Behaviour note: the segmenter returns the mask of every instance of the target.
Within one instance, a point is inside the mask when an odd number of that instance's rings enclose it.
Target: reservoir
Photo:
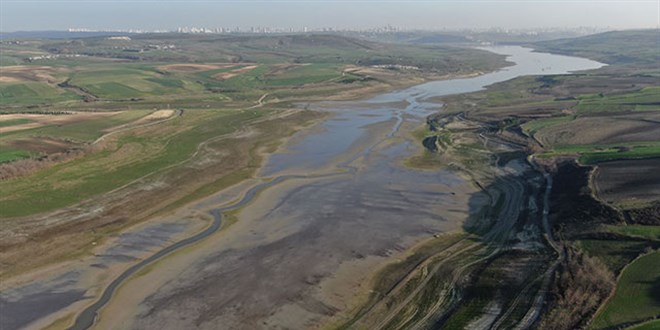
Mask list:
[[[77,328],[87,328],[99,311],[98,328],[160,329],[165,328],[215,328],[248,329],[273,328],[309,328],[351,307],[357,292],[364,291],[365,281],[376,270],[404,254],[411,246],[435,234],[459,231],[468,215],[476,210],[470,203],[486,199],[472,183],[450,170],[423,171],[407,168],[402,161],[419,149],[421,142],[410,138],[410,132],[423,124],[427,116],[442,109],[441,96],[478,91],[491,84],[526,75],[558,74],[600,68],[603,64],[586,59],[541,53],[518,46],[482,48],[506,56],[513,65],[492,73],[474,77],[435,81],[357,101],[315,103],[304,106],[331,114],[323,122],[294,136],[287,144],[267,159],[257,178],[262,182],[241,195],[228,200],[213,196],[199,202],[199,212],[212,212],[216,221],[205,233],[156,255],[163,258],[149,272],[138,277],[128,278],[149,264],[142,261],[125,273],[92,309],[88,310]],[[88,303],[98,300],[99,294],[88,290],[90,284],[84,281],[87,269],[81,266],[61,274],[49,283],[36,283],[4,291],[0,297],[3,314],[12,315],[7,329],[21,328],[91,297]],[[130,247],[144,245],[144,241],[132,241],[113,253],[113,262],[132,262]],[[235,223],[218,232],[228,217],[220,217],[221,211],[231,211]],[[89,264],[104,266],[110,262],[100,257]],[[197,245],[173,255],[167,254],[192,243]],[[48,302],[48,308],[35,308],[34,301]],[[145,240],[154,235],[136,235],[132,240]],[[170,233],[161,240],[167,243]],[[171,227],[174,234],[179,227]],[[123,289],[115,292],[121,283]]]

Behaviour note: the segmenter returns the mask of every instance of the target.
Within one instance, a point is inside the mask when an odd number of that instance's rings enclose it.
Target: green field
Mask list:
[[[78,72],[71,74],[70,79],[70,84],[82,88],[96,96],[105,99],[119,99],[138,98],[152,96],[180,94],[193,90],[201,91],[201,86],[191,88],[194,84],[176,77],[166,76],[160,76],[154,72],[145,69],[135,68],[132,66],[118,66],[100,70],[93,70]]]
[[[559,116],[557,117],[553,117],[545,119],[532,120],[526,123],[521,126],[526,133],[530,135],[534,135],[540,130],[547,127],[558,125],[574,120],[576,118],[573,116]]]
[[[0,83],[0,105],[21,105],[32,104],[53,103],[58,102],[79,100],[78,96],[69,92],[52,86],[45,83],[37,82],[22,82],[20,83]]]
[[[576,108],[579,114],[587,114],[595,112],[622,111],[655,111],[660,110],[660,87],[647,87],[638,91],[627,93],[609,95],[605,94],[595,95],[587,95],[578,97],[579,102]]]
[[[637,259],[626,268],[621,276],[617,286],[616,292],[612,298],[593,322],[593,328],[598,329],[612,327],[629,322],[637,322],[660,315],[660,252],[656,251]]]
[[[310,64],[304,66],[293,68],[273,78],[266,78],[265,83],[270,86],[297,86],[314,83],[319,83],[333,79],[337,79],[341,77],[341,67],[334,64]]]

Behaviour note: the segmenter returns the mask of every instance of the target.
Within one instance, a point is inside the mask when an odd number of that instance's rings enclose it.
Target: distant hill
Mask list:
[[[367,65],[400,65],[417,67],[424,70],[448,73],[461,73],[471,71],[488,71],[504,65],[504,57],[484,51],[440,45],[386,43],[332,34],[251,35],[214,35],[210,34],[198,35],[170,33],[130,35],[130,39],[113,39],[106,36],[79,38],[63,40],[42,40],[38,47],[42,51],[56,55],[80,54],[90,57],[116,58],[135,61],[226,62],[261,63],[326,63]]]
[[[0,32],[0,40],[15,39],[66,39],[75,38],[98,37],[121,36],[130,36],[135,34],[120,32],[80,32],[58,31],[17,31],[15,32]]]
[[[639,65],[653,65],[657,66],[660,61],[660,29],[651,29],[647,30],[638,30],[616,31],[608,32],[575,38],[537,42],[531,45],[537,50],[555,53],[585,57],[609,64],[624,65],[638,64]]]

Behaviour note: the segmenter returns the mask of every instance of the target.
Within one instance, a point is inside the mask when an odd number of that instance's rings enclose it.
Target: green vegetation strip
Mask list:
[[[553,150],[538,155],[543,158],[553,157],[563,155],[580,154],[578,160],[583,164],[589,165],[607,161],[629,159],[644,159],[660,157],[660,142],[654,141],[636,142],[607,145],[566,145],[553,148]]]
[[[623,111],[640,110],[644,111],[653,110],[660,110],[660,87],[647,87],[638,91],[627,93],[611,95],[600,94],[590,95],[584,95],[579,97],[579,103],[576,107],[579,113],[605,112],[608,111]]]
[[[619,226],[608,225],[606,228],[608,231],[624,235],[642,237],[651,239],[660,240],[660,226],[633,225]]]
[[[626,330],[655,330],[660,329],[660,319],[657,319],[652,321],[646,322],[642,324],[626,328]]]
[[[32,155],[29,152],[21,150],[10,150],[3,148],[5,147],[0,147],[0,163],[4,163],[13,161],[26,158],[28,158]]]

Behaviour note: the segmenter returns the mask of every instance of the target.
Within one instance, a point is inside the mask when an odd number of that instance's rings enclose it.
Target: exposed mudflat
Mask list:
[[[111,279],[119,274],[125,266],[145,257],[166,246],[189,235],[204,226],[205,222],[179,218],[137,227],[118,236],[106,245],[97,249],[94,256],[85,258],[64,267],[55,266],[20,278],[20,281],[3,281],[0,294],[0,310],[2,310],[2,319],[0,324],[2,329],[41,328],[53,321],[52,314],[58,312],[62,314],[75,312],[92,299],[96,298],[95,294]]]
[[[217,328],[219,324],[231,328],[253,328],[277,326],[295,328],[314,327],[353,307],[361,294],[367,293],[370,277],[378,267],[400,256],[413,245],[438,233],[459,230],[470,211],[469,198],[478,192],[478,188],[449,171],[417,171],[400,166],[401,161],[422,147],[409,141],[408,132],[422,123],[418,117],[373,105],[366,109],[352,110],[343,104],[333,117],[316,128],[291,140],[291,145],[270,159],[262,174],[264,182],[276,177],[285,179],[258,194],[251,203],[235,215],[239,221],[188,250],[170,257],[148,273],[127,283],[103,310],[98,321],[98,328],[128,327],[145,329],[163,327],[182,328],[195,327]],[[241,192],[238,186],[231,194],[225,192],[200,202],[195,208],[202,210],[220,202],[225,204]],[[333,149],[318,149],[324,144],[334,143]],[[318,158],[307,154],[319,150]]]
[[[492,75],[432,83],[358,102],[329,102],[313,105],[319,109],[332,112],[333,116],[310,131],[294,137],[285,148],[271,157],[260,174],[264,179],[292,175],[296,177],[273,186],[260,193],[253,202],[234,215],[238,222],[190,251],[173,257],[140,278],[126,284],[100,316],[98,328],[127,327],[138,329],[174,328],[224,328],[241,329],[274,328],[314,328],[345,315],[368,293],[370,276],[380,267],[401,256],[413,245],[438,233],[459,230],[470,212],[478,208],[474,201],[479,199],[479,189],[450,171],[420,171],[403,168],[400,162],[421,147],[416,141],[412,142],[409,133],[423,121],[425,116],[440,106],[428,100],[434,96],[477,90],[486,84],[522,74],[526,70],[532,73],[552,69],[539,67],[548,55],[531,53],[519,48],[508,49],[526,58],[521,65]],[[563,63],[567,59],[550,57],[547,65],[556,64],[558,72],[577,69],[585,63]],[[586,60],[588,69],[599,66]]]
[[[394,155],[406,145],[396,145],[385,149],[385,153],[366,160],[368,170],[359,170],[355,173],[320,179],[299,180],[265,191],[260,197],[238,214],[241,226],[230,227],[215,249],[189,266],[174,281],[163,286],[141,303],[134,328],[157,328],[177,322],[179,328],[191,327],[216,328],[220,324],[229,328],[254,328],[275,326],[301,328],[313,327],[321,320],[349,307],[354,290],[339,298],[319,289],[345,263],[370,258],[361,268],[358,262],[351,272],[351,279],[344,286],[360,286],[367,278],[374,257],[384,261],[403,252],[413,244],[436,233],[458,230],[468,213],[467,196],[477,190],[450,172],[420,173],[396,167],[388,152]]]

